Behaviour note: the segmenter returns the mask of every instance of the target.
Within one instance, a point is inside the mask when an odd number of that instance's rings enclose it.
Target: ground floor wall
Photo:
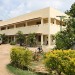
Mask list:
[[[55,45],[54,40],[52,35],[51,34],[49,38],[49,35],[40,34],[36,34],[35,38],[36,42],[36,46],[40,46],[38,45],[44,46],[42,45],[46,46],[50,46],[49,47],[54,45],[54,43]],[[12,36],[8,36],[8,43],[13,42],[11,41],[18,42],[16,41],[17,39],[17,35],[10,35]],[[28,34],[24,35],[27,36],[28,36]]]

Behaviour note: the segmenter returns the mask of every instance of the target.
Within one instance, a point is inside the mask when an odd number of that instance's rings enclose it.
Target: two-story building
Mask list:
[[[53,36],[54,35],[59,31],[60,31],[60,22],[61,22],[59,17],[56,16],[65,16],[67,15],[55,9],[49,7],[47,8],[42,9],[35,11],[31,12],[24,15],[19,16],[14,18],[9,19],[5,21],[0,21],[0,34],[4,34],[5,33],[8,37],[8,42],[15,41],[16,39],[16,34],[18,31],[22,31],[24,33],[22,34],[28,35],[30,33],[36,33],[36,40],[38,45],[49,45],[47,46],[52,47],[54,45],[53,42],[54,41]],[[64,28],[64,26],[61,27]]]

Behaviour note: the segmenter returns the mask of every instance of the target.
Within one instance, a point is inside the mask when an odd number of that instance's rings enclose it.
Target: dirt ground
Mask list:
[[[12,47],[12,46],[8,44],[3,44],[5,45],[0,45],[0,75],[12,75],[14,74],[10,73],[6,67],[8,63],[9,65],[10,61],[10,51]],[[37,49],[38,48],[29,48],[30,50],[35,52]],[[50,49],[47,50],[45,47],[43,50],[44,52],[47,51]]]
[[[11,45],[7,44],[5,45],[0,45],[0,75],[14,75],[12,74],[7,70],[6,65],[10,63],[10,51],[12,47]]]

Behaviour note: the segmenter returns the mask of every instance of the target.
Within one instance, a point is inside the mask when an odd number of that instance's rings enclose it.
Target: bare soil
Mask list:
[[[10,51],[12,47],[12,46],[8,44],[3,44],[5,45],[0,45],[0,75],[14,75],[12,74],[8,71],[6,67],[7,67],[7,66],[10,62]]]

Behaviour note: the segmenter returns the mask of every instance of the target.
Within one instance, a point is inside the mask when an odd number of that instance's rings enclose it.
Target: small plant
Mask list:
[[[35,61],[39,61],[40,55],[38,52],[35,52],[33,55],[33,60]]]
[[[16,45],[16,42],[12,41],[11,43],[10,41],[10,45]]]
[[[10,55],[11,57],[11,64],[16,67],[23,69],[28,69],[28,67],[30,64],[32,60],[32,52],[27,49],[25,49],[22,47],[15,47],[14,49],[13,47]]]

